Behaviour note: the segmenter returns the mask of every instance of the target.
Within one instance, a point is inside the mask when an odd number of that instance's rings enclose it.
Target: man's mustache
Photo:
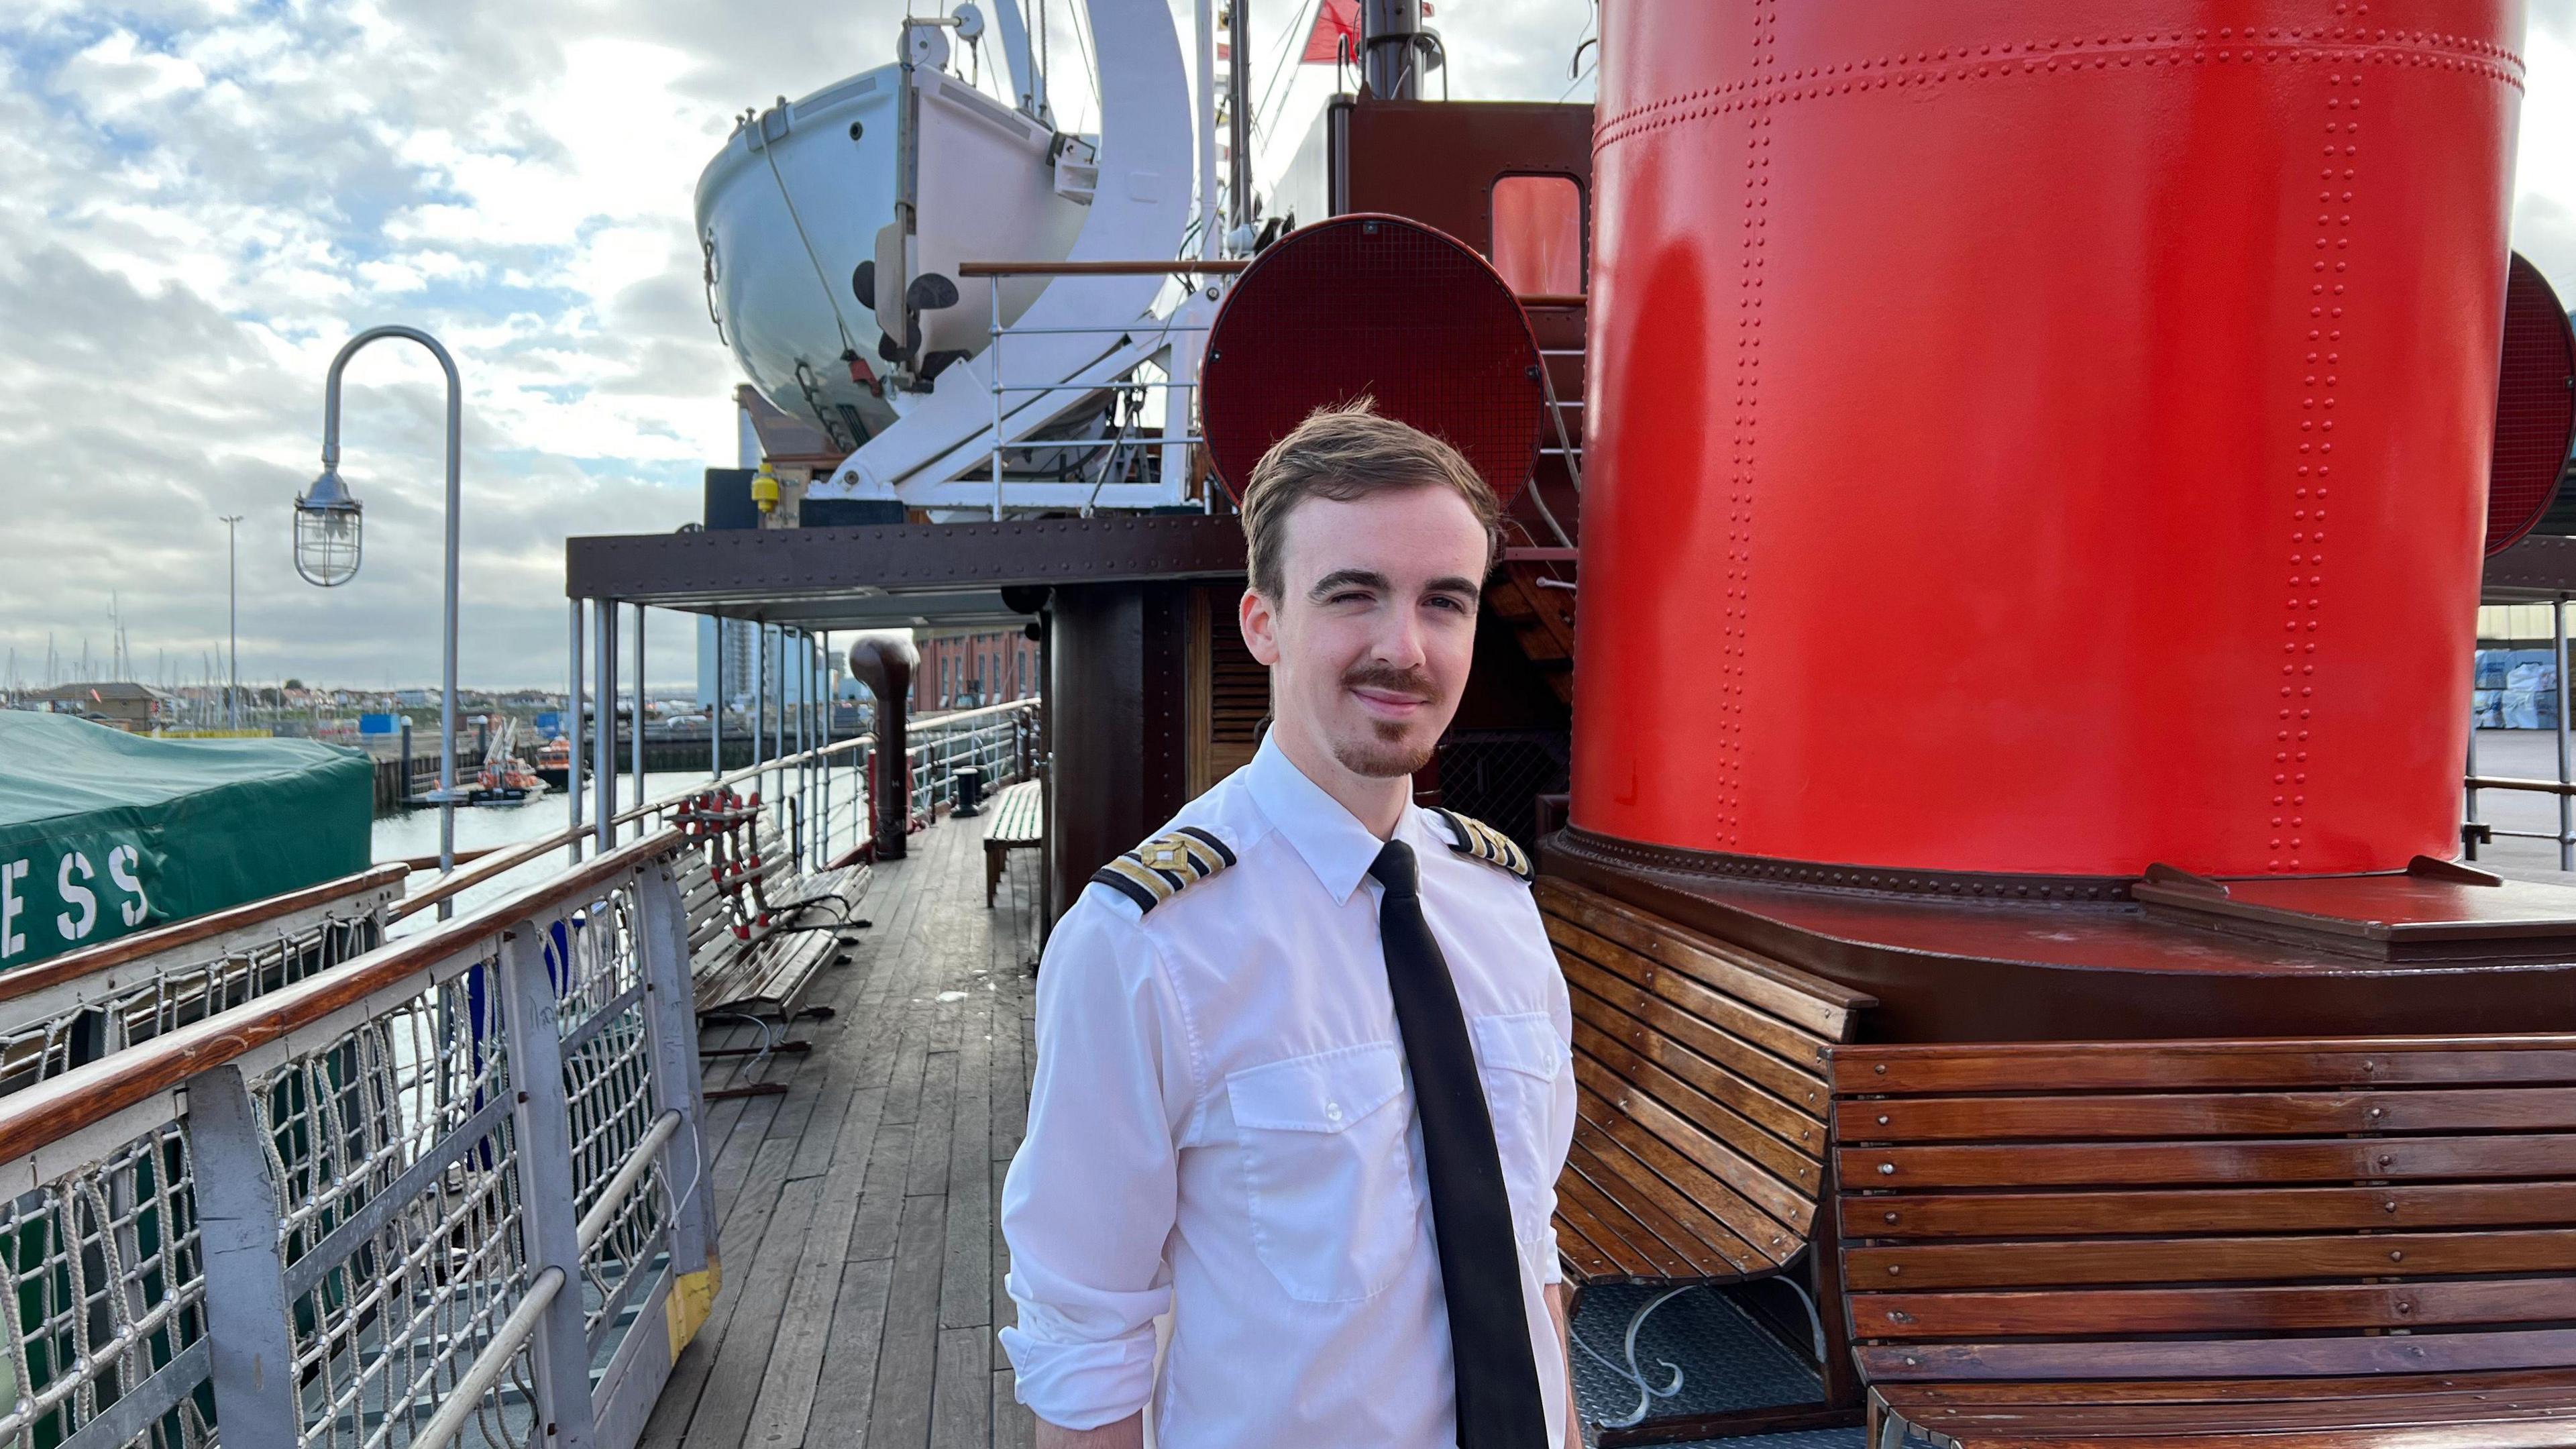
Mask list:
[[[1429,701],[1437,696],[1436,688],[1427,671],[1417,668],[1402,668],[1374,663],[1356,666],[1345,672],[1341,681],[1346,688],[1364,688],[1409,695],[1421,701]]]

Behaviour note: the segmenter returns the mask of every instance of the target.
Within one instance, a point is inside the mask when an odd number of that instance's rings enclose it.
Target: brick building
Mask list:
[[[52,712],[74,714],[130,732],[149,732],[159,720],[165,703],[162,695],[154,688],[130,681],[84,681],[32,693],[27,698]]]
[[[1032,697],[1040,693],[1038,644],[1019,629],[919,637],[917,643],[921,658],[912,678],[911,710],[915,716],[976,707]]]

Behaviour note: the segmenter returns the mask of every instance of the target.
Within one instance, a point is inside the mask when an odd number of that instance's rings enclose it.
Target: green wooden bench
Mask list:
[[[1011,851],[1040,847],[1044,834],[1043,801],[1039,781],[1031,779],[1000,789],[986,808],[987,822],[984,840],[988,909],[996,902],[999,882]]]

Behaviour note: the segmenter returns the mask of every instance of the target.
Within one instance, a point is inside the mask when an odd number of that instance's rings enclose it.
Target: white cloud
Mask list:
[[[140,657],[196,655],[221,620],[223,512],[242,512],[243,668],[261,677],[427,678],[434,670],[440,518],[440,375],[416,351],[388,344],[352,364],[344,420],[344,472],[368,507],[368,559],[357,583],[328,596],[305,589],[286,566],[287,502],[314,472],[323,373],[343,340],[367,324],[398,319],[438,331],[457,354],[467,390],[465,676],[492,682],[551,679],[560,671],[562,540],[568,534],[671,527],[697,512],[696,468],[732,455],[731,366],[696,306],[689,191],[740,104],[819,85],[873,63],[896,0],[825,16],[801,2],[709,7],[686,0],[603,7],[580,0],[363,1],[314,8],[128,0],[12,7],[0,29],[0,257],[0,440],[15,466],[0,498],[0,642],[26,660],[91,633],[104,653],[108,591],[118,591]],[[688,664],[688,630],[660,632],[654,671],[669,679]]]
[[[2576,305],[2576,0],[2543,0],[2534,9],[2525,51],[2528,74],[2521,110],[2512,232],[2514,247],[2533,260],[2565,300]]]
[[[55,75],[55,93],[74,97],[92,117],[112,123],[139,113],[174,95],[204,88],[207,74],[190,60],[145,48],[133,32],[121,29],[112,32],[68,60]]]

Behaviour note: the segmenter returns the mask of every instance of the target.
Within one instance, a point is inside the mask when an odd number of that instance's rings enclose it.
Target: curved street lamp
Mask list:
[[[454,870],[454,817],[456,786],[456,749],[461,393],[458,371],[449,353],[434,336],[409,326],[391,325],[368,329],[349,340],[332,362],[327,379],[321,474],[296,501],[295,550],[298,574],[319,587],[334,587],[355,577],[361,558],[361,506],[337,475],[342,374],[352,357],[369,344],[387,337],[418,342],[436,358],[446,376],[445,541],[440,780],[440,869],[443,876]],[[452,899],[439,904],[440,919],[452,916]]]

